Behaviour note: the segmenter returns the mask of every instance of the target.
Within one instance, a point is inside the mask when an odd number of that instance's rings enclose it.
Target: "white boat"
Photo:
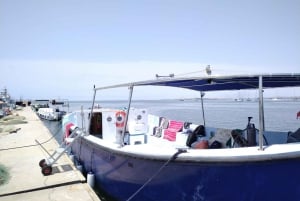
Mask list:
[[[47,99],[36,99],[38,100],[33,100],[31,104],[31,107],[34,112],[39,112],[37,111],[41,108],[49,108],[49,100]]]
[[[65,111],[62,111],[58,108],[39,108],[37,112],[37,113],[40,118],[52,121],[58,121],[62,119],[63,115],[67,114],[66,113]]]
[[[4,88],[3,91],[0,91],[0,118],[1,118],[7,115],[11,114],[11,112],[15,107],[15,103],[11,98],[11,97],[8,92],[6,88]]]
[[[92,172],[96,180],[96,186],[110,196],[117,200],[151,201],[156,200],[180,200],[184,201],[217,200],[245,201],[250,200],[299,200],[300,194],[300,144],[299,133],[295,133],[266,131],[264,123],[263,92],[265,88],[300,86],[300,74],[269,74],[265,75],[204,76],[200,77],[176,78],[176,77],[129,83],[111,86],[94,88],[94,100],[91,110],[81,110],[66,115],[62,121],[66,139],[70,144],[72,153],[78,162],[82,165],[85,172]],[[208,125],[199,126],[196,122],[187,123],[160,117],[148,114],[146,106],[142,108],[131,108],[131,100],[134,87],[153,86],[165,86],[183,88],[203,92],[208,91],[257,89],[259,93],[258,109],[259,113],[259,125],[257,130],[250,120],[246,130],[235,130],[223,128],[213,128]],[[94,108],[95,98],[98,91],[111,89],[120,87],[129,88],[129,98],[127,109]],[[72,138],[80,133],[80,137]],[[276,140],[271,136],[276,135]]]

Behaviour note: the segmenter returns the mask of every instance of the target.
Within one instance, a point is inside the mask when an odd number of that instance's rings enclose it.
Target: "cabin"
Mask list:
[[[63,125],[64,131],[70,122],[75,125],[86,130],[89,134],[104,140],[116,143],[121,143],[121,138],[122,134],[125,124],[126,111],[117,109],[94,109],[92,116],[90,110],[85,110],[81,112],[80,111],[68,114],[64,117],[63,121]],[[147,110],[143,109],[139,109],[131,108],[128,117],[127,126],[124,137],[124,145],[143,144],[147,142],[148,124],[148,115]]]

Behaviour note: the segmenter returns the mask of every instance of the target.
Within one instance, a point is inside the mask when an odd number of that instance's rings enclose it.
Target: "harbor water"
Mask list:
[[[242,129],[246,128],[248,121],[248,117],[253,117],[252,121],[258,129],[259,116],[258,111],[258,101],[247,101],[239,102],[232,100],[216,100],[204,99],[204,105],[205,125],[211,127],[235,129]],[[147,109],[148,113],[167,118],[173,120],[177,120],[191,122],[197,124],[204,124],[201,106],[201,101],[197,99],[188,99],[186,100],[153,100],[133,101],[130,107],[139,108],[143,108]],[[267,100],[264,102],[265,120],[265,129],[272,131],[296,131],[300,126],[300,119],[295,118],[297,113],[300,109],[300,100],[288,99],[290,100],[276,100],[278,101]],[[58,142],[61,142],[62,138],[62,126],[60,121],[51,121],[43,120],[44,124],[47,126],[51,133],[55,135]],[[104,108],[126,108],[128,104],[127,101],[99,101],[94,104]],[[69,112],[82,109],[90,109],[92,105],[92,101],[69,101]]]
[[[257,101],[243,101],[243,102],[231,100],[214,100],[204,99],[204,105],[205,125],[211,127],[237,129],[245,129],[248,122],[248,117],[253,117],[252,121],[258,129],[259,116],[258,112],[259,104]],[[138,108],[147,108],[148,113],[165,117],[171,120],[178,120],[191,122],[197,124],[204,124],[201,106],[201,101],[197,99],[189,99],[187,100],[150,100],[136,101],[132,102],[131,107]],[[300,119],[297,119],[296,115],[299,110],[300,112],[300,100],[280,100],[274,101],[270,99],[264,102],[265,120],[265,126],[266,130],[277,131],[296,131],[300,126]],[[61,121],[50,121],[42,120],[59,143],[62,141],[63,135]],[[125,101],[99,101],[94,104],[104,108],[126,108],[128,103]],[[90,109],[93,103],[89,101],[70,101],[69,112],[81,109],[82,106],[85,109]],[[104,197],[100,195],[102,200],[111,200]]]

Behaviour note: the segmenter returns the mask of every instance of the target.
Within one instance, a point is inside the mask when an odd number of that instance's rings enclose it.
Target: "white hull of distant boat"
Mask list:
[[[63,116],[65,113],[65,112],[58,110],[60,109],[50,108],[39,108],[37,112],[38,116],[43,119],[52,121],[56,121],[61,120]]]
[[[300,86],[300,74],[279,74],[277,75],[230,76],[213,76],[189,78],[174,78],[132,83],[94,89],[95,93],[100,90],[121,87],[129,87],[130,91],[127,109],[95,109],[93,101],[92,109],[74,112],[65,116],[62,121],[65,134],[65,140],[71,143],[72,152],[78,163],[82,164],[85,172],[93,172],[96,179],[96,186],[110,196],[118,200],[238,200],[298,200],[300,196],[300,175],[298,171],[300,164],[300,144],[296,136],[291,140],[287,132],[264,131],[263,89],[274,87],[287,87]],[[199,127],[196,123],[189,124],[174,120],[168,120],[168,125],[163,125],[166,119],[150,114],[143,108],[130,108],[133,88],[147,85],[162,86],[170,86],[195,90],[202,92],[209,91],[251,89],[259,89],[259,129],[253,129],[250,119],[246,130],[242,131],[205,126],[205,133],[196,133]],[[191,146],[189,143],[193,135],[197,135]],[[85,133],[81,137],[71,140],[79,133]],[[272,135],[280,136],[273,140]]]

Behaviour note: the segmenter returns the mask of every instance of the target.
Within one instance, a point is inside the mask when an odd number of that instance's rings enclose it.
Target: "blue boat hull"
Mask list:
[[[103,190],[108,194],[117,200],[129,200],[142,201],[172,200],[193,201],[228,200],[235,201],[251,200],[255,201],[260,200],[300,200],[300,176],[299,172],[300,162],[300,158],[296,158],[285,160],[272,160],[256,162],[208,162],[204,163],[198,162],[186,162],[174,160],[167,164],[162,160],[152,160],[144,158],[140,158],[118,153],[94,143],[84,138],[81,138],[72,145],[72,152],[83,166],[86,172],[92,171],[95,175],[97,187]],[[131,197],[145,182],[149,182],[146,186],[139,191],[135,196]],[[151,179],[152,175],[156,175],[155,177]]]

